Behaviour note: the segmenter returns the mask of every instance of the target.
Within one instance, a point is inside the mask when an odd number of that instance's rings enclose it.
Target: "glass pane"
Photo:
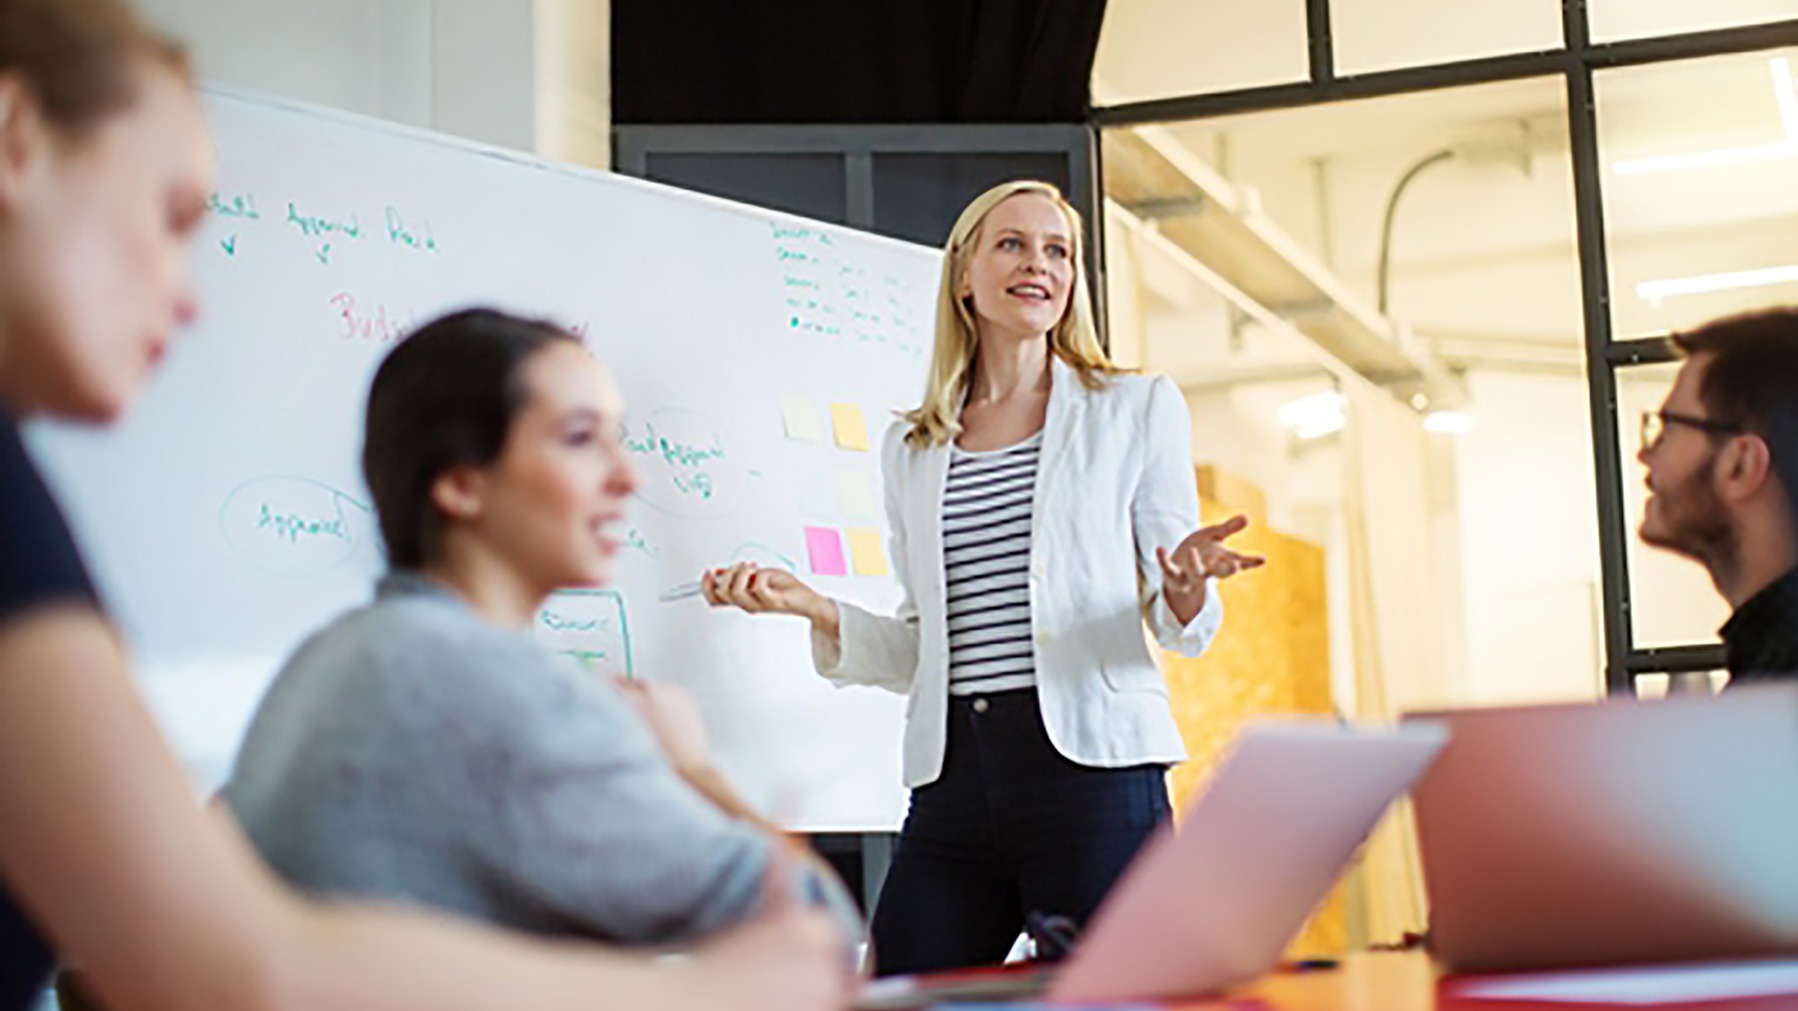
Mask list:
[[[1636,675],[1633,680],[1636,698],[1655,699],[1690,694],[1717,694],[1728,684],[1729,676],[1726,670],[1672,673],[1647,673]]]
[[[1471,702],[1504,703],[1597,697],[1603,690],[1602,598],[1598,549],[1595,468],[1589,433],[1589,392],[1578,370],[1516,371],[1514,366],[1493,362],[1468,371],[1474,429],[1457,439],[1458,509]]]
[[[1706,0],[1702,4],[1690,0],[1586,0],[1591,36],[1595,42],[1601,42],[1723,28],[1798,18],[1798,5],[1791,0]]]
[[[1623,459],[1622,485],[1628,540],[1627,556],[1634,645],[1641,648],[1716,642],[1716,631],[1728,617],[1728,607],[1716,591],[1704,569],[1697,562],[1644,544],[1638,535],[1647,498],[1645,472],[1637,457],[1641,447],[1639,421],[1642,411],[1657,411],[1671,387],[1678,365],[1652,365],[1618,371],[1619,443]]]
[[[1332,0],[1330,7],[1336,69],[1339,74],[1364,73],[1528,51],[1556,49],[1562,45],[1561,12],[1559,0],[1458,0],[1449,4],[1438,0]]]
[[[1656,335],[1745,309],[1798,300],[1798,145],[1798,48],[1600,72],[1596,87],[1614,334],[1620,338]]]
[[[1305,310],[1316,294],[1272,275],[1278,265],[1257,260],[1241,232],[1224,227],[1220,203],[1233,202],[1256,231],[1279,233],[1273,244],[1296,249],[1370,309],[1386,302],[1390,315],[1454,356],[1516,363],[1525,359],[1568,371],[1584,363],[1563,82],[1554,77],[1105,132],[1103,154],[1106,192],[1214,267],[1244,271],[1238,280],[1278,308]],[[1383,297],[1378,270],[1388,207],[1394,217],[1388,246],[1389,276]],[[1221,180],[1227,195],[1206,190],[1210,179]]]
[[[1308,80],[1308,41],[1304,0],[1122,0],[1111,0],[1106,6],[1092,79],[1093,103],[1099,106]]]
[[[1417,672],[1387,695],[1444,704],[1594,697],[1602,690],[1598,542],[1563,83],[1540,79],[1106,132],[1103,164],[1115,222],[1108,248],[1114,339],[1148,367],[1174,376],[1188,392],[1196,448],[1205,460],[1254,483],[1273,528],[1316,539],[1349,588],[1330,600],[1332,649],[1352,643],[1383,615],[1404,614],[1407,655],[1383,658],[1387,670]],[[1344,313],[1360,314],[1387,335],[1408,331],[1419,358],[1464,376],[1458,416],[1422,417],[1379,369],[1341,353],[1351,378],[1334,377],[1319,361],[1321,349],[1361,347],[1342,338]],[[1224,306],[1203,294],[1209,275],[1256,307]],[[1353,650],[1337,657],[1339,705],[1356,675]],[[1389,264],[1387,284],[1379,282],[1383,247]]]

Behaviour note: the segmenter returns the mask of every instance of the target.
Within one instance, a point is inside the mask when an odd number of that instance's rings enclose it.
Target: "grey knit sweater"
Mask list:
[[[249,730],[224,798],[275,871],[306,892],[404,901],[541,934],[579,934],[630,943],[679,943],[728,925],[755,911],[770,842],[763,834],[723,814],[680,779],[635,711],[605,681],[564,668],[527,635],[488,624],[451,593],[416,575],[396,574],[382,580],[376,602],[345,615],[305,642],[276,678]],[[801,893],[834,908],[852,940],[860,923],[840,883],[806,871]]]

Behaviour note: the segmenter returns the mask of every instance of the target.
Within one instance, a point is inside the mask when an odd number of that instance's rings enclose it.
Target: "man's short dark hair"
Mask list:
[[[1708,416],[1759,435],[1768,445],[1774,474],[1798,511],[1798,305],[1749,312],[1717,320],[1671,337],[1676,348],[1687,356],[1705,355],[1708,360],[1698,393]]]

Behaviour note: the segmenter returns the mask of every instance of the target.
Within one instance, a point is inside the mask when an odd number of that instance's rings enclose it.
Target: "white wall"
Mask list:
[[[603,167],[609,152],[608,2],[602,0],[235,0],[137,0],[147,17],[189,44],[206,81],[335,108],[559,159]]]
[[[536,150],[535,5],[517,0],[430,0],[432,125],[437,130],[521,150]]]
[[[1303,80],[1309,75],[1304,0],[1108,0],[1093,72],[1094,103],[1108,104]]]
[[[609,0],[536,0],[536,118],[537,152],[550,159],[598,167],[610,166],[610,128],[611,122]]]

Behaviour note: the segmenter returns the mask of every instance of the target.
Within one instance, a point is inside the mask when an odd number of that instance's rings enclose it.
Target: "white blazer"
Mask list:
[[[1036,682],[1047,735],[1061,754],[1083,765],[1109,767],[1182,760],[1187,756],[1168,704],[1167,686],[1143,635],[1144,620],[1164,647],[1193,657],[1202,653],[1221,625],[1222,609],[1215,581],[1207,581],[1206,605],[1183,627],[1163,599],[1156,548],[1173,548],[1198,527],[1198,502],[1191,454],[1189,413],[1176,386],[1165,377],[1117,376],[1096,392],[1085,387],[1074,370],[1055,358],[1032,511],[1030,602]],[[949,659],[941,512],[950,450],[946,444],[918,450],[904,444],[904,421],[887,431],[882,450],[886,516],[891,527],[890,552],[903,595],[897,614],[885,617],[839,600],[840,638],[813,634],[814,664],[832,683],[873,685],[908,694],[903,777],[912,789],[933,782],[941,772],[947,730]]]

